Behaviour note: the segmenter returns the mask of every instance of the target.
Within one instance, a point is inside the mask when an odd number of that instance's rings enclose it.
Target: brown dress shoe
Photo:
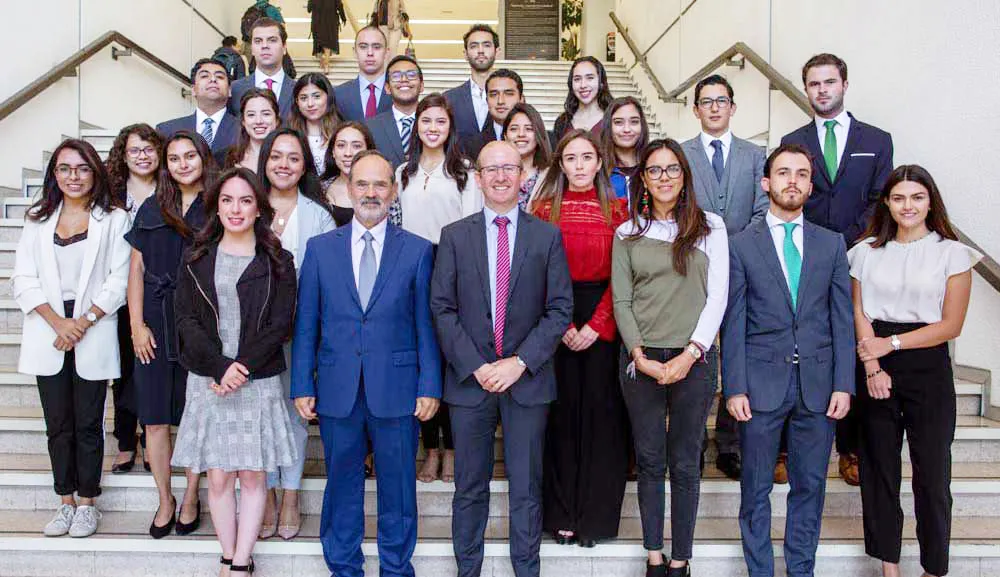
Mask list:
[[[778,456],[774,471],[774,484],[788,484],[787,457],[787,453],[781,452]]]
[[[839,456],[839,472],[840,476],[849,486],[860,486],[859,463],[857,455],[847,453]]]

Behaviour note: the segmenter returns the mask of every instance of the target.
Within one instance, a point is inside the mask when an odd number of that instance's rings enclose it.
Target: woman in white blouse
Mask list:
[[[263,142],[257,171],[275,214],[271,228],[281,241],[282,248],[293,254],[296,271],[300,269],[309,239],[334,229],[334,221],[320,187],[310,149],[301,133],[291,128],[282,128],[270,134]],[[308,438],[308,423],[300,417],[289,396],[290,386],[290,370],[286,370],[281,376],[298,458],[293,465],[279,468],[278,473],[268,473],[267,484],[269,491],[259,538],[267,539],[277,534],[286,541],[294,538],[301,528],[301,519],[298,498],[306,455],[306,445]],[[280,513],[278,511],[276,490],[279,486],[282,490]],[[290,348],[285,345],[286,360],[290,367]]]
[[[884,577],[898,577],[903,521],[900,499],[902,438],[905,430],[914,470],[912,479],[921,562],[927,575],[940,576],[948,572],[951,513],[951,448],[956,426],[956,401],[948,342],[959,336],[966,316],[972,281],[971,269],[983,255],[957,241],[936,184],[930,174],[917,164],[897,167],[889,176],[864,240],[849,252],[859,359],[858,404],[862,429],[860,463],[866,553],[881,560]]]
[[[471,163],[461,154],[452,110],[449,103],[442,95],[435,93],[424,98],[418,105],[416,111],[416,127],[411,137],[409,148],[409,161],[397,168],[396,179],[399,184],[399,196],[403,229],[429,240],[437,248],[443,227],[483,209],[482,194],[473,178]],[[421,423],[421,434],[426,455],[425,461],[417,476],[420,481],[425,482],[442,479],[450,483],[454,478],[454,448],[452,443],[450,421],[444,403],[433,419]],[[440,445],[443,436],[443,461]]]
[[[129,215],[110,191],[106,169],[94,148],[83,140],[69,139],[57,146],[46,169],[41,197],[28,211],[16,252],[12,281],[14,298],[25,315],[17,371],[36,376],[46,427],[55,490],[62,503],[44,531],[49,536],[87,537],[95,532],[100,516],[94,501],[101,493],[100,483],[104,451],[104,411],[108,380],[120,377],[117,311],[125,303],[130,249],[124,237],[130,226]]]

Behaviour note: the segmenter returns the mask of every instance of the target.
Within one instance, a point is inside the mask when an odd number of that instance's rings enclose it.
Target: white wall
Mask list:
[[[181,0],[46,0],[41,2],[11,2],[11,22],[18,22],[9,45],[25,47],[16,58],[5,59],[0,65],[0,77],[5,78],[0,90],[0,99],[5,99],[81,48],[110,30],[117,30],[186,75],[196,58],[209,55],[219,44],[221,37]],[[156,122],[188,113],[192,104],[181,96],[181,84],[136,56],[112,60],[109,47],[79,67],[77,77],[62,80],[0,123],[0,186],[21,187],[21,168],[41,169],[41,151],[55,148],[63,135],[77,136],[80,121],[112,130],[134,122]],[[241,11],[232,0],[193,0],[192,4],[223,30],[237,31]]]
[[[593,56],[602,61],[606,61],[606,51],[607,33],[614,30],[614,26],[609,16],[609,12],[614,8],[614,0],[585,0],[581,33],[582,41],[582,54]]]
[[[1000,197],[991,170],[995,135],[1000,133],[1000,109],[992,104],[993,95],[1000,92],[1000,75],[996,71],[995,53],[1000,43],[1000,3],[985,0],[951,3],[928,0],[841,0],[832,11],[821,4],[794,0],[699,0],[650,54],[650,64],[668,91],[736,41],[745,42],[800,87],[802,63],[816,52],[834,52],[846,60],[849,68],[847,107],[856,117],[893,133],[896,164],[920,163],[930,170],[941,188],[952,220],[991,255],[1000,255],[1000,229],[994,222],[1000,211]],[[721,69],[734,85],[739,108],[733,123],[734,133],[747,137],[770,129],[770,144],[775,146],[782,135],[806,122],[808,118],[778,92],[772,92],[753,67]],[[996,375],[992,400],[1000,405],[1000,329],[1000,296],[977,277],[965,329],[956,346],[956,362],[989,369]],[[616,11],[641,49],[645,49],[692,0],[658,0],[653,11],[649,0],[616,0]],[[688,108],[660,103],[657,114],[670,135],[687,139],[699,129]],[[649,96],[653,93],[638,67],[634,74]],[[631,56],[623,44],[617,53],[629,63]]]

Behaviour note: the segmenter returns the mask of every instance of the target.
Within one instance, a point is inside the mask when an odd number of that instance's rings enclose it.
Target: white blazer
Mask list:
[[[101,380],[117,378],[121,375],[117,329],[117,311],[125,302],[131,249],[124,236],[131,226],[127,211],[116,208],[109,214],[95,207],[90,216],[81,275],[77,285],[75,304],[71,318],[79,318],[95,305],[106,313],[75,346],[75,370],[82,379]],[[15,265],[11,280],[14,298],[26,316],[23,325],[18,371],[25,374],[47,376],[58,374],[64,363],[65,353],[55,348],[56,333],[34,308],[47,302],[60,315],[63,310],[62,292],[53,239],[62,205],[44,223],[26,219],[16,252]]]

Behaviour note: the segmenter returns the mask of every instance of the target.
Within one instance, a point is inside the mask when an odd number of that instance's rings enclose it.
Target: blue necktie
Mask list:
[[[410,145],[413,118],[403,118],[401,121],[401,129],[400,134],[404,156],[408,154]]]
[[[724,160],[721,141],[715,138],[710,144],[714,149],[714,151],[711,162],[713,170],[714,171],[718,182],[721,183],[724,169]]]
[[[214,140],[213,119],[210,117],[206,117],[203,121],[203,126],[201,134],[206,141],[210,148],[212,145]]]

